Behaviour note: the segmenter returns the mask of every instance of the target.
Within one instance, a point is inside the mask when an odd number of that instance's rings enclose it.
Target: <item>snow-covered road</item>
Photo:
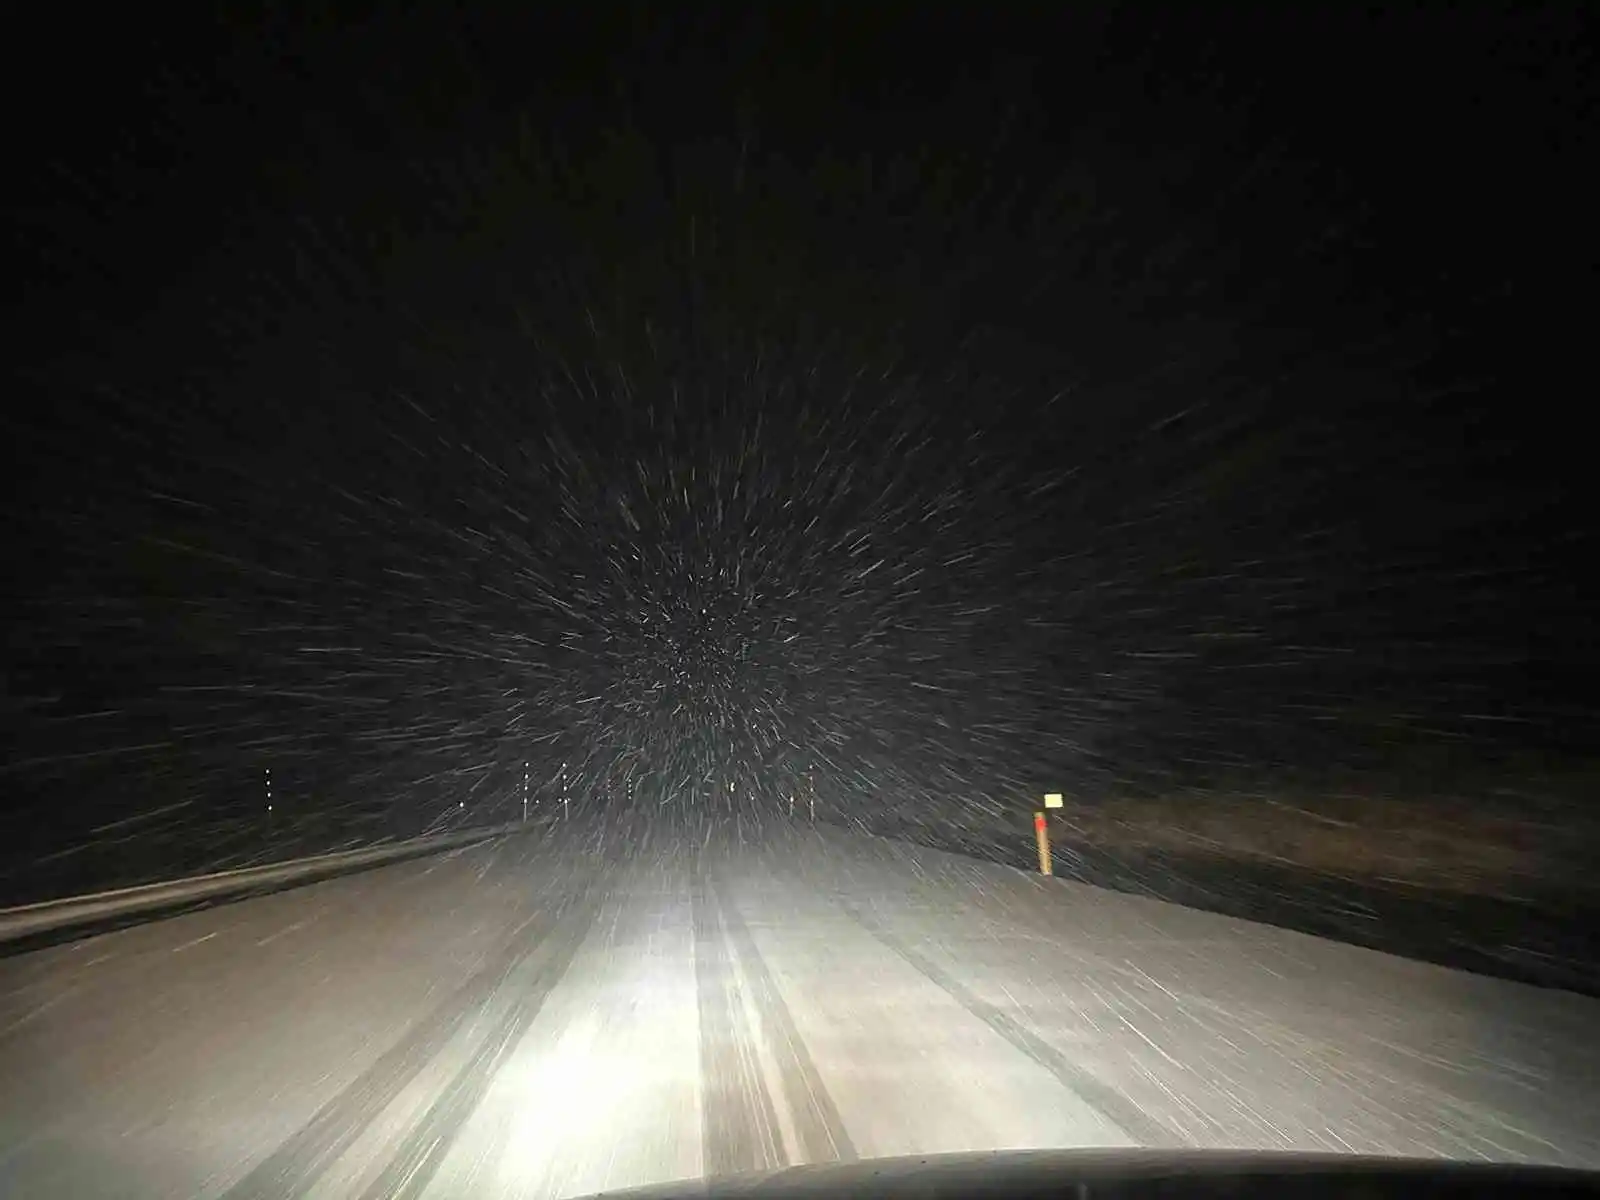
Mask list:
[[[592,832],[524,834],[0,960],[0,1194],[20,1196],[562,1196],[789,1164],[971,1149],[1122,1146],[1292,1148],[1600,1166],[1600,1000],[1465,974],[1303,935],[833,830],[785,828],[754,844],[653,842],[628,855],[595,853]]]

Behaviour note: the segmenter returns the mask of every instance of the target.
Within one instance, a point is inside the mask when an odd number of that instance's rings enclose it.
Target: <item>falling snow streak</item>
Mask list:
[[[1022,74],[973,75],[932,111],[897,91],[857,120],[819,83],[730,79],[664,104],[670,73],[611,69],[609,89],[522,94],[487,33],[464,34],[432,93],[401,82],[432,46],[399,26],[374,40],[398,71],[362,88],[296,82],[269,51],[230,50],[238,94],[173,63],[130,174],[56,149],[36,242],[45,322],[16,444],[27,447],[5,692],[9,859],[21,871],[63,852],[112,877],[519,812],[525,771],[540,804],[753,813],[807,794],[827,818],[995,829],[1046,780],[1083,798],[1337,771],[1371,779],[1429,744],[1475,753],[1537,740],[1571,750],[1591,726],[1570,685],[1583,656],[1555,634],[1586,606],[1562,565],[1585,534],[1556,513],[1552,479],[1506,480],[1505,422],[1479,413],[1464,440],[1462,406],[1491,386],[1449,357],[1456,344],[1407,276],[1373,274],[1370,225],[1341,174],[1282,138],[1236,153],[1231,116],[1149,116],[1130,75],[1099,78],[1104,100],[1066,139],[1058,106]],[[183,268],[130,249],[118,289],[97,292],[70,247],[79,224],[161,244]],[[244,113],[251,92],[280,97],[246,154],[208,123]],[[170,187],[194,245],[119,201]],[[163,177],[152,163],[174,145],[202,145],[222,166]],[[328,80],[364,78],[362,39],[329,38]]]

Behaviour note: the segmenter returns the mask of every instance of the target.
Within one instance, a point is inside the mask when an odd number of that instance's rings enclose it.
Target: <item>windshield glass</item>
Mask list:
[[[1593,375],[1570,296],[1586,294],[1593,85],[1559,7],[1402,17],[1298,6],[1200,15],[1125,6],[1055,12],[481,8],[297,17],[257,10],[40,24],[27,52],[57,84],[13,108],[15,305],[0,860],[0,1194],[23,1196],[568,1196],[801,1165],[1013,1148],[1310,1151],[1600,1167],[1600,892],[1596,888],[1593,530],[1580,514],[1588,445],[1559,406]]]

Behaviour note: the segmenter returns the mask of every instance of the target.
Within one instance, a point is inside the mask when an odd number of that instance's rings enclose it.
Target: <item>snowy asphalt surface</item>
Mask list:
[[[645,843],[624,861],[600,853],[593,829],[521,836],[193,913],[0,961],[0,1193],[9,1196],[564,1196],[780,1165],[971,1149],[1149,1146],[1329,1150],[1600,1166],[1600,1000],[1470,975],[1277,929],[830,830],[784,829],[753,845]]]

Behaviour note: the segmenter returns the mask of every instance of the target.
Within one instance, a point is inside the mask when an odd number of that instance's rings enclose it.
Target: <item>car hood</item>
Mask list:
[[[1076,1200],[1118,1197],[1310,1197],[1541,1195],[1600,1195],[1600,1173],[1568,1168],[1340,1155],[1219,1151],[1041,1150],[908,1156],[851,1163],[793,1167],[763,1173],[691,1181],[604,1193],[607,1200],[677,1200],[693,1196],[729,1200],[741,1197],[853,1197],[938,1200],[972,1197],[1017,1197],[1069,1195]]]

